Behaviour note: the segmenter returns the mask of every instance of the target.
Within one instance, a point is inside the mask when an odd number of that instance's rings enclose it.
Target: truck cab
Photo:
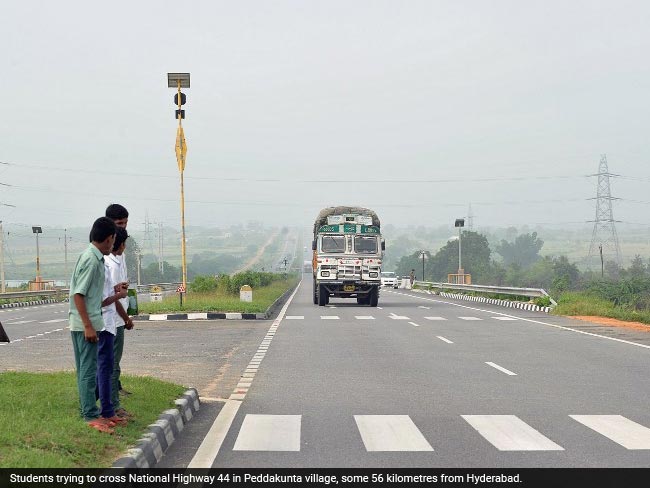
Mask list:
[[[317,219],[312,247],[314,253],[313,266],[314,288],[314,303],[323,306],[329,303],[329,297],[356,298],[358,304],[377,306],[381,281],[381,268],[384,246],[379,227],[376,217],[359,213],[348,213],[340,215],[328,215],[325,224],[325,219]]]

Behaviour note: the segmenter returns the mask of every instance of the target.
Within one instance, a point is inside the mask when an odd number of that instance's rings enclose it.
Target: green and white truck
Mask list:
[[[385,247],[380,230],[380,220],[375,212],[367,208],[339,206],[322,209],[314,224],[312,248],[313,252],[312,268],[313,272],[313,303],[321,306],[328,305],[330,297],[349,298],[356,298],[357,303],[374,307],[378,305],[379,293],[381,286],[381,268]]]

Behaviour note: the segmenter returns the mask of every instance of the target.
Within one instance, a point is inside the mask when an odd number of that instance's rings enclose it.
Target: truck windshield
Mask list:
[[[355,236],[355,250],[357,253],[368,254],[377,254],[377,238],[373,236]]]
[[[345,236],[341,235],[323,235],[321,242],[321,251],[327,253],[345,253]]]

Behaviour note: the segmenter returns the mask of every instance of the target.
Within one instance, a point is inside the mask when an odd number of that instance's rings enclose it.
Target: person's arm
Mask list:
[[[119,316],[123,319],[125,323],[125,327],[129,330],[133,328],[133,324],[132,320],[128,315],[124,309],[120,301],[116,301],[118,302],[115,302],[116,308],[116,310]]]
[[[102,301],[102,307],[105,307],[112,304],[113,303],[119,303],[118,300],[127,296],[127,291],[123,289],[121,289],[118,291],[113,295],[106,298]]]
[[[96,343],[98,340],[97,335],[93,327],[88,314],[85,301],[85,296],[79,293],[75,293],[73,298],[77,310],[81,318],[82,322],[84,326],[84,334],[85,340],[91,343]]]

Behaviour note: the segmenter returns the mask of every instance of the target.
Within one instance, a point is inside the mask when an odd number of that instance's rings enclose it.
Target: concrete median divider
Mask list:
[[[113,463],[112,468],[152,468],[158,463],[167,450],[179,436],[185,426],[198,412],[200,408],[199,392],[194,388],[189,388],[180,398],[175,401],[176,407],[165,411],[161,414],[156,422],[148,426],[141,439],[121,457]]]

